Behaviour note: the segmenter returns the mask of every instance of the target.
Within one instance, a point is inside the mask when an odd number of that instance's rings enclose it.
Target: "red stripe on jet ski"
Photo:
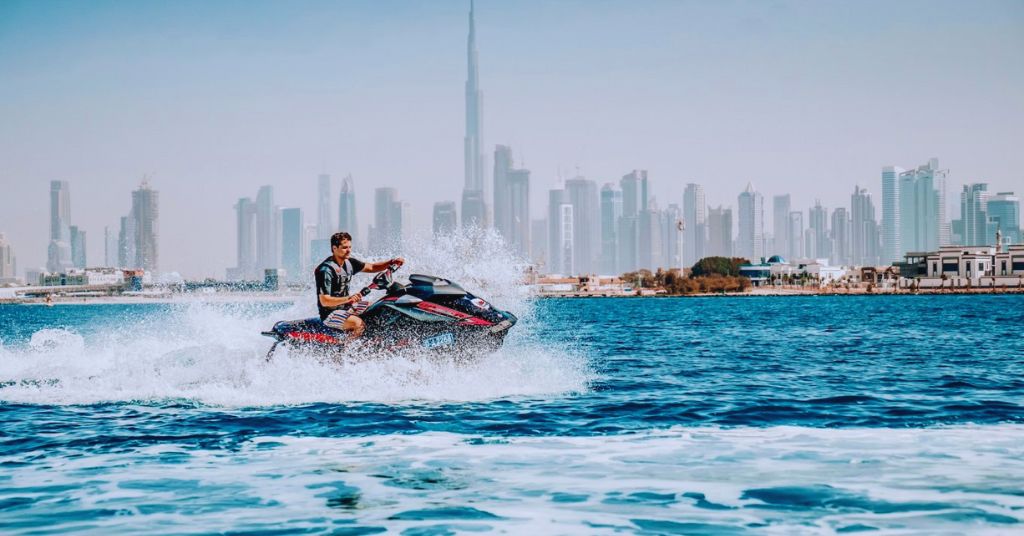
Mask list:
[[[417,304],[417,308],[433,313],[456,318],[462,320],[473,316],[432,302],[422,301]]]
[[[299,332],[289,332],[286,336],[291,339],[296,340],[300,340],[306,342],[314,342],[334,344],[339,343],[339,340],[327,334]]]

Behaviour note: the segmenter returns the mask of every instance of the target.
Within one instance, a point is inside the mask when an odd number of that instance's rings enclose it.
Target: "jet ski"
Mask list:
[[[501,346],[508,331],[517,321],[516,316],[493,306],[485,300],[466,291],[456,283],[443,278],[420,274],[411,274],[407,285],[394,281],[393,274],[398,266],[392,265],[377,275],[369,285],[360,291],[364,297],[374,290],[386,290],[385,295],[366,309],[360,316],[365,325],[365,331],[358,340],[361,347],[391,352],[405,349],[434,351],[454,354],[493,350]],[[261,333],[276,340],[267,355],[269,360],[279,345],[316,352],[344,352],[352,339],[347,333],[324,325],[319,317],[277,322],[271,330]]]

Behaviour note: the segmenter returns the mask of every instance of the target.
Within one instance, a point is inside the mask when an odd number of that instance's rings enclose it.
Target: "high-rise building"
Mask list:
[[[389,253],[400,251],[402,244],[404,222],[407,209],[404,204],[398,200],[397,189],[388,187],[375,188],[375,210],[374,225],[371,229],[371,246],[376,252]]]
[[[683,196],[682,217],[685,226],[683,233],[683,248],[682,265],[691,266],[705,256],[705,252],[707,236],[707,208],[704,189],[702,185],[689,183],[685,187]]]
[[[118,241],[118,265],[123,268],[136,268],[135,262],[136,258],[135,249],[135,221],[134,214],[130,211],[128,216],[120,218]]]
[[[73,224],[69,229],[72,265],[76,268],[82,269],[86,268],[87,263],[86,252],[86,232]]]
[[[472,2],[469,14],[469,30],[467,42],[467,79],[465,84],[466,130],[464,141],[464,154],[465,182],[462,201],[463,226],[486,226],[488,221],[484,190],[484,162],[482,134],[482,114],[483,94],[479,87],[478,56],[475,40],[475,20]]]
[[[997,229],[1002,232],[1003,244],[1018,244],[1022,243],[1020,212],[1020,198],[1012,192],[1000,192],[988,199],[987,208],[988,216],[996,225]]]
[[[257,276],[262,275],[265,269],[275,269],[279,267],[280,259],[279,251],[280,239],[279,215],[274,202],[273,187],[268,185],[261,187],[258,191],[255,203],[255,226],[256,262]]]
[[[496,145],[494,155],[493,186],[493,224],[498,233],[508,241],[511,234],[511,203],[508,180],[508,175],[513,167],[512,152],[510,147],[503,145]]]
[[[339,211],[338,230],[347,232],[352,236],[354,241],[358,241],[358,232],[356,213],[356,207],[354,181],[351,175],[347,175],[342,181],[339,198]]]
[[[764,255],[763,195],[753,189],[752,183],[748,182],[746,189],[738,196],[738,230],[736,255],[754,262],[759,262]]]
[[[563,274],[568,275],[573,275],[578,272],[574,264],[574,245],[575,237],[573,205],[569,203],[563,203],[557,208],[558,214],[557,224],[558,226],[558,240],[557,245],[560,250],[559,255],[560,266],[558,271]]]
[[[328,174],[321,174],[318,176],[317,215],[317,237],[321,239],[329,239],[334,230],[331,213],[331,176]]]
[[[594,273],[598,270],[600,239],[600,209],[597,183],[579,176],[565,181],[565,191],[568,198],[567,202],[573,206],[573,227],[574,231],[573,248],[573,266],[578,274]]]
[[[851,197],[851,262],[856,265],[868,265],[873,266],[879,264],[881,251],[880,244],[880,232],[876,217],[875,209],[871,194],[866,189],[862,189],[857,185]]]
[[[676,204],[669,204],[667,209],[660,211],[660,223],[661,247],[659,267],[666,269],[682,268],[682,249],[684,238],[683,212],[680,206]]]
[[[531,237],[530,216],[530,171],[525,169],[512,169],[507,172],[506,185],[508,191],[509,227],[508,241],[514,252],[524,259],[529,258]]]
[[[54,272],[64,272],[73,265],[70,238],[70,202],[69,183],[65,181],[51,181],[50,188],[50,241],[48,247],[48,253],[47,270]]]
[[[564,216],[563,205],[570,206],[569,214],[571,217],[571,206],[568,202],[568,196],[564,189],[550,189],[548,203],[548,241],[548,250],[546,268],[546,273],[567,273],[562,270],[566,264],[570,265],[572,237],[570,236],[569,258],[565,257],[564,245],[565,229],[563,220]],[[569,229],[572,229],[570,221]]]
[[[537,219],[531,221],[531,238],[530,247],[531,251],[530,256],[532,262],[537,265],[546,266],[547,264],[546,258],[548,254],[548,225],[546,219]]]
[[[833,210],[831,223],[832,227],[832,248],[831,263],[835,265],[846,265],[851,264],[851,232],[852,222],[849,213],[845,207],[840,207]]]
[[[622,192],[622,215],[619,219],[616,231],[618,246],[618,271],[622,272],[633,271],[641,268],[640,264],[641,252],[640,248],[641,216],[642,212],[648,209],[648,179],[646,170],[634,170],[622,177],[620,181],[620,188]]]
[[[961,221],[962,219],[964,245],[972,246],[995,245],[995,234],[999,224],[990,217],[988,206],[991,195],[988,191],[988,183],[975,183],[968,185],[964,185],[961,195]]]
[[[236,214],[236,267],[228,270],[228,280],[252,280],[257,278],[257,271],[255,251],[256,243],[255,221],[256,207],[250,198],[246,197],[238,200],[234,207]]]
[[[787,238],[788,256],[789,260],[805,258],[806,254],[804,250],[804,236],[803,213],[799,211],[791,211],[788,216],[788,224],[785,228],[789,234]]]
[[[614,187],[612,183],[606,183],[602,188],[600,193],[601,215],[601,257],[600,272],[607,275],[618,274],[617,253],[617,228],[618,222],[622,215],[622,192]]]
[[[285,271],[286,280],[293,283],[300,283],[308,280],[306,257],[304,250],[305,240],[305,225],[301,208],[283,208],[281,212],[281,233],[282,241],[281,248],[282,266]],[[317,223],[317,234],[319,235],[323,229],[321,220]],[[318,215],[322,207],[318,206]]]
[[[773,197],[773,237],[774,241],[772,249],[769,253],[773,255],[782,255],[788,259],[796,256],[791,249],[790,240],[790,228],[789,230],[791,207],[791,199],[789,194],[777,195]]]
[[[903,250],[895,260],[899,260],[905,252],[917,252],[936,251],[940,245],[948,245],[950,229],[945,217],[945,183],[947,171],[938,169],[938,159],[932,158],[929,162],[916,168],[899,174],[898,205],[898,217],[893,217],[893,224],[898,221],[900,230],[899,247]],[[885,171],[883,168],[883,188],[886,184]]]
[[[132,208],[131,213],[134,220],[135,267],[152,272],[159,272],[159,193],[149,187],[148,182],[143,180],[139,189],[132,192]]]
[[[641,269],[647,269],[653,271],[663,263],[661,256],[663,238],[661,231],[661,220],[659,212],[655,206],[649,202],[647,208],[642,210],[637,219],[638,230],[637,235],[637,266]]]
[[[16,278],[17,270],[16,260],[12,246],[7,240],[4,233],[0,233],[0,283],[12,281]]]
[[[828,259],[831,255],[831,242],[829,234],[828,221],[828,210],[821,205],[820,200],[816,200],[815,205],[809,209],[808,228],[808,237],[809,241],[805,253],[807,257],[817,259]]]
[[[456,203],[452,201],[443,201],[439,202],[435,202],[433,208],[432,227],[434,235],[446,235],[455,231],[457,224]]]
[[[115,267],[119,266],[118,261],[118,239],[116,235],[109,226],[104,226],[104,267]]]
[[[884,166],[882,170],[882,206],[883,262],[895,262],[901,260],[904,253],[901,238],[903,234],[901,212],[901,201],[900,192],[903,187],[901,184],[902,176],[905,172],[904,168],[893,166]]]
[[[707,256],[718,256],[731,258],[733,255],[732,232],[732,212],[731,208],[724,208],[720,206],[717,208],[709,208],[708,215],[708,245]]]

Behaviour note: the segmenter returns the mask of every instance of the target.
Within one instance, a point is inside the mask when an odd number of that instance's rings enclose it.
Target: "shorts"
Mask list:
[[[360,300],[359,302],[345,309],[338,309],[330,313],[323,321],[324,325],[336,329],[341,330],[346,319],[353,315],[358,316],[363,313],[370,304],[367,300]]]

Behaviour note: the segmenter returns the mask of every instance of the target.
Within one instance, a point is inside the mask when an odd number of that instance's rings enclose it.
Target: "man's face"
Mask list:
[[[351,252],[351,242],[348,240],[344,240],[337,246],[332,246],[332,253],[336,256],[343,260],[347,259]]]

